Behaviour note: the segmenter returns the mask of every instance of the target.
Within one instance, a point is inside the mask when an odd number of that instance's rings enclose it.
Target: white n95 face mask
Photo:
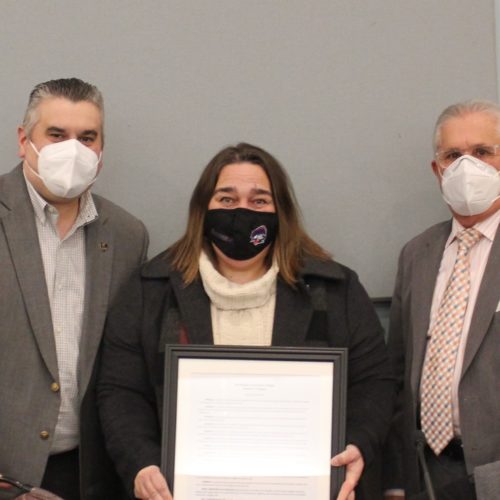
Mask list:
[[[69,199],[78,197],[94,183],[96,179],[101,155],[97,156],[95,152],[74,139],[48,144],[38,151],[30,140],[31,145],[38,156],[38,173],[31,169],[43,182],[49,191],[56,196]]]
[[[444,200],[458,215],[469,216],[481,214],[489,208],[500,196],[500,172],[490,165],[470,155],[464,155],[456,160],[443,171],[442,178],[441,187]]]

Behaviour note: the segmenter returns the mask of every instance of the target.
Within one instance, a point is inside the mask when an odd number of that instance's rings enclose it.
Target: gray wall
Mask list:
[[[0,27],[2,110],[0,145],[2,153],[1,173],[9,171],[17,161],[16,128],[22,117],[29,92],[36,83],[57,77],[78,76],[99,85],[106,98],[107,139],[104,170],[95,189],[142,218],[151,232],[151,256],[179,237],[184,227],[189,196],[203,166],[222,146],[242,140],[260,145],[278,157],[291,175],[309,232],[341,261],[358,271],[371,296],[391,295],[398,253],[405,240],[448,215],[430,169],[432,126],[440,110],[451,102],[472,97],[496,99],[494,0],[316,0],[252,0],[175,1],[89,0],[85,2],[54,0],[1,0]]]

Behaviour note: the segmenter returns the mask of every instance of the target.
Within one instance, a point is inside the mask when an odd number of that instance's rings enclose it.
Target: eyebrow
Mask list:
[[[90,136],[97,137],[98,133],[97,131],[93,129],[88,129],[90,130],[84,130],[80,135]]]
[[[447,151],[458,150],[474,148],[481,147],[485,147],[491,145],[491,144],[485,142],[481,142],[479,143],[471,144],[468,148],[450,147],[442,150]]]
[[[52,126],[50,127],[48,127],[46,131],[49,132],[63,133],[66,131],[63,129],[58,127]]]
[[[236,193],[237,189],[234,187],[222,187],[215,189],[215,190],[213,194],[221,193]],[[261,188],[252,188],[250,192],[252,194],[260,194],[272,196],[271,192],[265,189]]]
[[[77,135],[82,136],[89,136],[96,137],[98,136],[98,132],[96,130],[92,129],[87,129]],[[49,133],[53,132],[56,133],[62,133],[60,134],[66,133],[66,129],[54,126],[52,126],[47,128],[46,132]]]

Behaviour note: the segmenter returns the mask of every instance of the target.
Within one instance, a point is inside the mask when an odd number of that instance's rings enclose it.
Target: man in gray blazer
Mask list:
[[[23,124],[18,130],[19,155],[23,162],[0,179],[0,473],[30,484],[48,489],[67,499],[112,499],[121,496],[119,484],[104,449],[95,403],[94,384],[103,328],[108,308],[118,290],[147,256],[148,235],[143,224],[124,210],[99,196],[90,194],[90,189],[102,166],[103,132],[103,100],[98,88],[75,78],[50,81],[37,85],[31,93]]]
[[[435,157],[432,166],[444,198],[452,213],[452,220],[435,225],[409,242],[402,250],[392,307],[389,345],[400,386],[399,403],[385,458],[387,498],[401,498],[406,491],[406,498],[500,499],[500,235],[500,107],[488,101],[469,101],[451,106],[444,110],[437,121],[434,138]]]

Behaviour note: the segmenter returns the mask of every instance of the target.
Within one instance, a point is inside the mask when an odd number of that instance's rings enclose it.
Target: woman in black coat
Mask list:
[[[356,499],[374,500],[381,498],[377,462],[392,413],[394,389],[381,327],[368,297],[353,271],[333,261],[323,249],[308,236],[302,227],[292,189],[285,172],[276,159],[260,148],[247,144],[222,149],[204,170],[192,195],[186,232],[174,245],[143,266],[123,292],[108,316],[98,388],[99,409],[108,449],[129,492],[140,498],[172,499],[165,479],[160,471],[164,345],[170,343],[281,346],[327,346],[348,348],[347,448],[332,460],[332,466],[346,466],[346,479],[337,498],[351,500],[356,490]]]

